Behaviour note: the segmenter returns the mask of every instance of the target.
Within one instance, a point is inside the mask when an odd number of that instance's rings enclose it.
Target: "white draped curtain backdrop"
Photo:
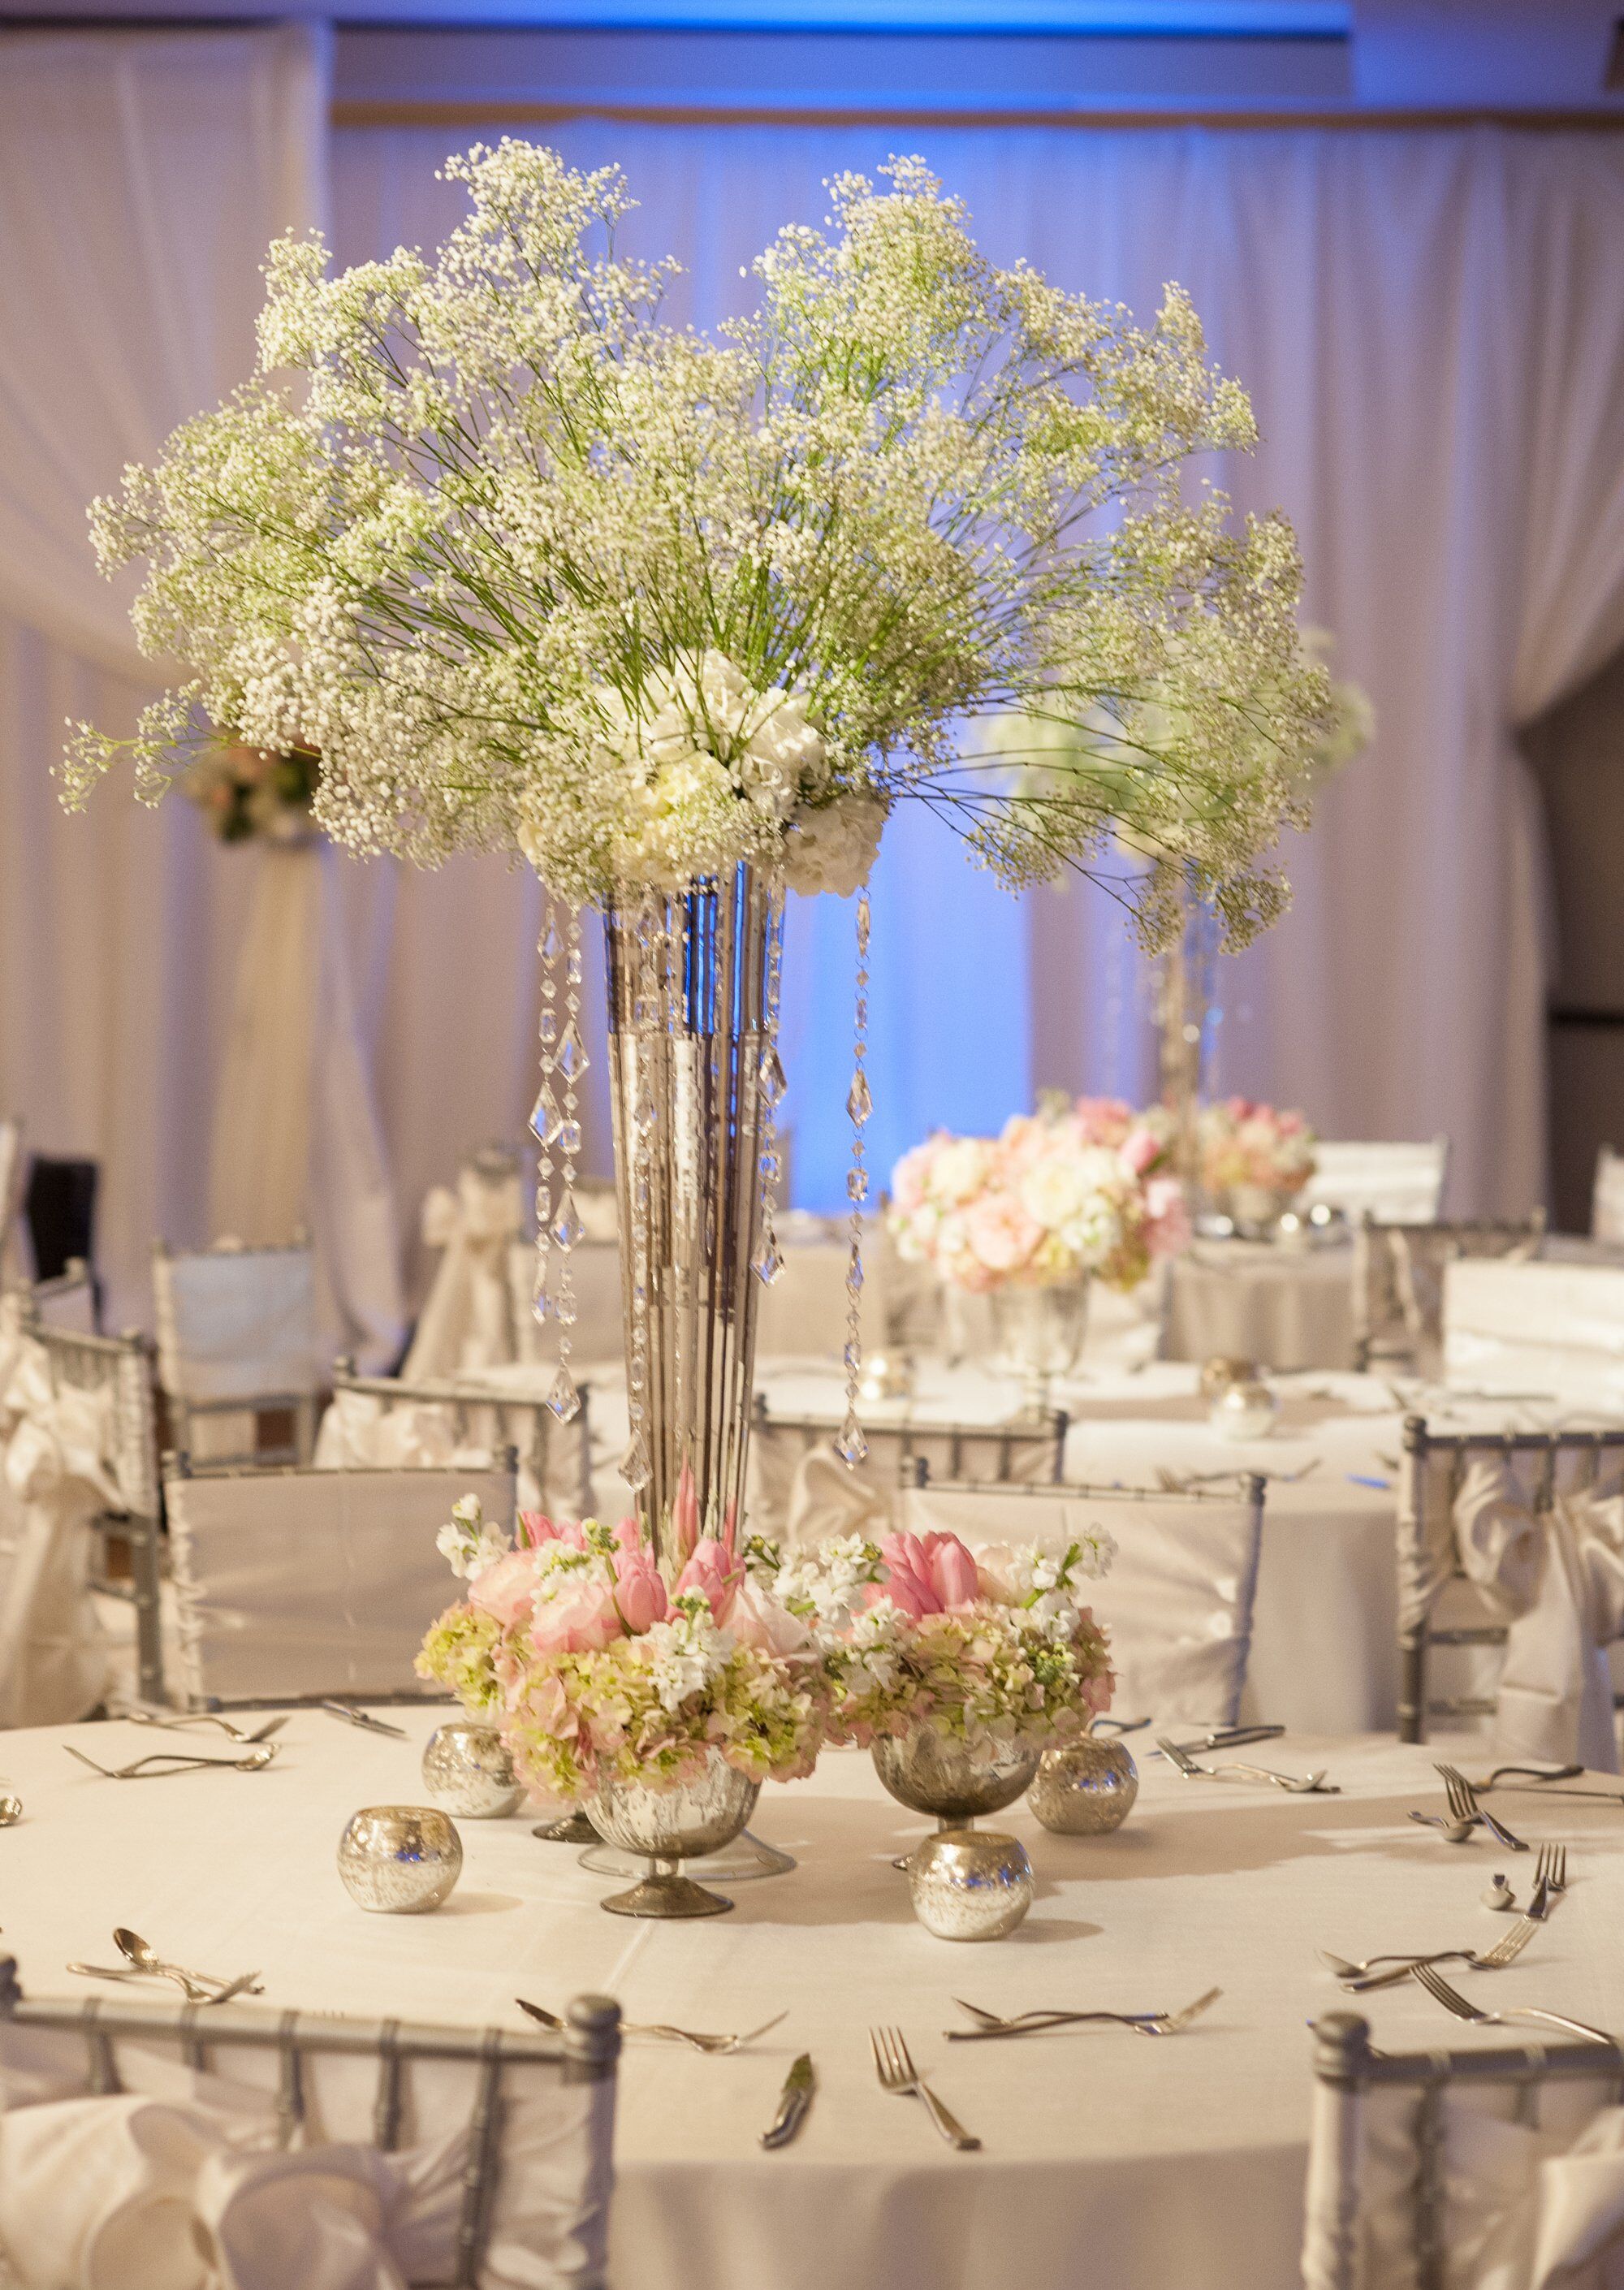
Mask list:
[[[1286,854],[1298,900],[1283,925],[1225,973],[1221,1082],[1305,1107],[1328,1134],[1454,1137],[1453,1207],[1520,1210],[1542,1190],[1545,877],[1538,812],[1516,734],[1624,642],[1624,141],[1599,134],[1500,130],[845,130],[575,123],[547,134],[577,164],[622,164],[641,202],[626,243],[683,260],[674,310],[707,324],[748,296],[739,271],[784,220],[822,217],[826,175],[917,147],[969,204],[988,252],[1148,314],[1169,277],[1194,294],[1219,360],[1252,390],[1264,440],[1258,455],[1212,471],[1244,507],[1283,506],[1298,523],[1308,569],[1308,618],[1337,633],[1339,666],[1372,695],[1379,734]],[[109,789],[87,821],[59,820],[48,773],[63,715],[129,712],[136,694],[112,597],[77,573],[83,498],[236,377],[261,244],[279,220],[273,101],[212,132],[200,96],[184,106],[187,241],[177,278],[146,253],[146,201],[121,178],[73,231],[41,189],[96,134],[118,161],[130,131],[116,100],[22,93],[1,82],[28,133],[1,135],[0,436],[0,1100],[28,1115],[36,1139],[105,1157],[112,1270],[139,1277],[148,1235],[204,1218],[204,1154],[238,902],[189,813],[148,816]],[[1110,899],[1083,889],[1009,901],[930,820],[898,816],[875,882],[871,1162],[877,1169],[932,1125],[990,1127],[1047,1084],[1146,1095],[1154,1085],[1142,972]],[[463,861],[434,876],[346,863],[343,887],[363,1032],[400,1201],[409,1206],[477,1142],[520,1133],[533,1091],[535,885],[523,869]],[[810,1206],[842,1199],[852,970],[850,905],[821,899],[796,913],[785,971],[794,1190]],[[448,129],[342,129],[329,140],[334,240],[345,261],[440,240],[461,206],[434,171],[474,136]],[[220,356],[161,364],[156,349],[183,290]],[[54,425],[27,442],[12,410],[17,364]],[[84,36],[33,43],[41,78],[83,58]],[[290,148],[312,148],[308,101],[284,106]],[[57,590],[93,597],[100,618],[58,619]],[[163,372],[130,409],[122,365]]]

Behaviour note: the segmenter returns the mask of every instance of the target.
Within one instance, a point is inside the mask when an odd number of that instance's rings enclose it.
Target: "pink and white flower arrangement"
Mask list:
[[[902,1157],[892,1172],[890,1225],[903,1257],[933,1264],[945,1280],[966,1291],[983,1292],[1005,1285],[1043,1286],[1073,1283],[1091,1274],[1123,1289],[1142,1281],[1153,1260],[1185,1246],[1189,1232],[1181,1187],[1172,1171],[1172,1124],[1161,1108],[1138,1113],[1116,1100],[1060,1098],[1044,1104],[1035,1116],[1012,1116],[997,1139],[936,1134]]]
[[[821,1653],[812,1630],[775,1593],[773,1566],[756,1550],[737,1551],[731,1520],[720,1535],[701,1534],[692,1481],[684,1475],[672,1514],[676,1562],[660,1565],[636,1521],[555,1523],[539,1513],[523,1513],[515,1546],[483,1519],[476,1497],[460,1502],[438,1541],[468,1590],[428,1631],[416,1667],[498,1724],[521,1776],[540,1793],[570,1801],[590,1797],[612,1777],[657,1789],[695,1778],[713,1750],[752,1781],[798,1779],[811,1773],[828,1726],[830,1696]]]
[[[1266,1104],[1235,1097],[1202,1107],[1197,1129],[1202,1184],[1210,1194],[1250,1189],[1285,1197],[1300,1189],[1316,1167],[1316,1136],[1300,1111],[1281,1112]]]
[[[777,1595],[806,1622],[820,1646],[834,1698],[830,1737],[863,1745],[929,1724],[954,1740],[1028,1750],[1078,1736],[1109,1704],[1113,1685],[1106,1634],[1083,1600],[1082,1584],[1105,1573],[1115,1549],[1109,1535],[1097,1529],[1058,1553],[1042,1548],[993,1545],[974,1551],[953,1533],[888,1533],[875,1543],[856,1536],[836,1539],[778,1569]]]

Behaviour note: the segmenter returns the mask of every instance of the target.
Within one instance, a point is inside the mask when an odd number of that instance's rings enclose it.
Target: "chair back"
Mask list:
[[[416,1677],[412,1663],[425,1631],[454,1600],[457,1588],[435,1541],[460,1496],[478,1494],[487,1517],[511,1532],[516,1510],[515,1461],[498,1469],[196,1469],[184,1456],[172,1459],[164,1481],[185,1696],[192,1706],[210,1700],[277,1701],[329,1697],[392,1699],[431,1697],[436,1691]]]
[[[1624,1493],[1624,1428],[1520,1432],[1440,1431],[1414,1415],[1404,1421],[1397,1532],[1399,1739],[1421,1742],[1432,1717],[1458,1721],[1496,1715],[1506,1729],[1505,1679],[1488,1693],[1483,1657],[1473,1657],[1478,1674],[1467,1691],[1444,1694],[1436,1689],[1431,1660],[1436,1648],[1505,1648],[1520,1617],[1535,1616],[1534,1657],[1548,1672],[1519,1684],[1550,1726],[1567,1724],[1570,1742],[1556,1761],[1573,1756],[1587,1670],[1595,1669],[1596,1647],[1585,1638],[1606,1613],[1605,1585],[1619,1577],[1623,1553],[1603,1558],[1586,1593],[1590,1560],[1579,1543],[1587,1512],[1599,1527]],[[1616,1771],[1618,1759],[1609,1736],[1591,1745],[1596,1762]],[[1564,1720],[1557,1693],[1566,1677],[1573,1707]]]
[[[1508,2267],[1511,2253],[1540,2247],[1540,2282],[1601,2282],[1588,2262],[1598,2252],[1597,2222],[1618,2214],[1624,2187],[1618,2136],[1587,2136],[1620,2099],[1624,2053],[1607,2044],[1553,2038],[1529,2045],[1409,2053],[1373,2049],[1368,2022],[1351,2013],[1332,2013],[1314,2023],[1314,2084],[1305,2203],[1303,2290],[1445,2290],[1445,2286],[1531,2279],[1525,2263]],[[1535,2225],[1548,2219],[1559,2230],[1564,2246],[1553,2250]]]
[[[1541,1395],[1624,1414],[1624,1265],[1498,1259],[1461,1259],[1444,1268],[1443,1365],[1447,1380],[1492,1392]]]
[[[1380,1363],[1406,1365],[1427,1375],[1436,1373],[1442,1359],[1444,1277],[1447,1264],[1465,1258],[1509,1258],[1524,1261],[1539,1255],[1546,1228],[1545,1212],[1537,1209],[1526,1221],[1476,1221],[1455,1222],[1387,1222],[1366,1213],[1356,1227],[1354,1272],[1355,1365],[1362,1373]]]
[[[567,1422],[561,1421],[544,1398],[513,1397],[468,1381],[359,1376],[351,1362],[340,1360],[334,1373],[332,1403],[324,1416],[314,1457],[318,1468],[485,1466],[509,1447],[518,1455],[518,1508],[542,1509],[554,1517],[577,1519],[590,1515],[593,1506],[589,1385],[578,1381],[580,1409]]]
[[[799,1547],[851,1529],[869,1514],[884,1526],[893,1517],[898,1492],[921,1475],[983,1485],[1053,1483],[1060,1478],[1068,1418],[1062,1410],[997,1424],[929,1421],[872,1423],[866,1426],[867,1454],[856,1467],[848,1466],[835,1452],[837,1425],[827,1417],[782,1414],[772,1411],[764,1396],[757,1394],[750,1453],[751,1496],[748,1511],[763,1531]]]
[[[1248,1474],[1238,1495],[1200,1490],[1179,1493],[1068,1485],[988,1487],[926,1482],[900,1498],[900,1522],[914,1533],[951,1532],[968,1543],[1038,1543],[1060,1550],[1083,1530],[1104,1528],[1116,1542],[1116,1557],[1102,1581],[1089,1589],[1088,1605],[1109,1629],[1116,1708],[1127,1718],[1219,1726],[1236,1723],[1250,1653],[1265,1489],[1262,1477]]]
[[[152,2232],[172,2230],[192,2264],[207,2205],[207,2241],[251,2252],[255,2282],[360,2278],[358,2238],[380,2238],[364,2262],[366,2280],[404,2279],[447,2290],[523,2282],[540,2290],[604,2290],[620,2026],[619,2005],[601,1996],[574,1998],[556,2034],[369,2022],[227,2005],[206,2013],[151,2000],[29,2000],[20,1991],[14,1958],[0,1958],[0,2078],[15,2148],[28,2149],[29,2105],[52,2105],[53,2125],[77,2102],[71,2152],[81,2167],[60,2171],[48,2220],[34,2213],[29,2240],[60,2233],[62,2251],[78,2251],[110,2194],[93,2166],[99,2126],[115,2164],[122,2143],[140,2145],[140,2100],[152,2097],[168,2160],[161,2180],[168,2222],[153,2214]],[[0,2221],[22,2214],[52,2158],[42,2150],[30,2189],[0,2186]],[[233,2158],[227,2208],[208,2165]]]
[[[1368,1213],[1385,1222],[1420,1223],[1435,1221],[1439,1213],[1446,1175],[1450,1139],[1442,1135],[1423,1142],[1319,1141],[1315,1147],[1316,1166],[1302,1190],[1300,1207],[1322,1205],[1340,1212],[1353,1225]]]
[[[199,1252],[172,1252],[161,1242],[155,1250],[153,1267],[159,1375],[169,1405],[175,1446],[217,1462],[253,1461],[258,1451],[268,1460],[308,1461],[315,1437],[315,1397],[325,1380],[318,1332],[314,1254],[300,1242],[287,1246],[241,1248],[227,1245]],[[272,1412],[293,1415],[295,1437],[282,1448],[256,1451],[254,1418]]]
[[[1596,1240],[1613,1245],[1624,1245],[1624,1156],[1605,1143],[1599,1149],[1593,1190],[1591,1234]]]
[[[82,1260],[73,1260],[64,1272],[54,1279],[34,1282],[28,1292],[28,1309],[36,1325],[55,1328],[66,1333],[89,1335],[98,1333],[99,1302],[96,1288],[88,1267]]]

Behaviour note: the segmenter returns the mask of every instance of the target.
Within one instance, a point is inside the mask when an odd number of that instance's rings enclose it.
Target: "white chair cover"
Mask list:
[[[1116,1557],[1106,1576],[1090,1593],[1091,1608],[1110,1630],[1116,1709],[1125,1717],[1212,1725],[1236,1723],[1247,1667],[1262,1521],[1262,1493],[1238,1501],[1202,1494],[1139,1496],[1129,1491],[1064,1487],[1002,1488],[929,1486],[902,1493],[900,1523],[914,1533],[951,1532],[970,1544],[1040,1542],[1058,1549],[1085,1529],[1104,1527],[1117,1542]]]
[[[467,1493],[480,1495],[487,1518],[512,1526],[516,1490],[510,1473],[455,1469],[303,1470],[295,1469],[176,1477],[165,1481],[184,1685],[188,1697],[236,1700],[406,1693],[428,1691],[412,1668],[423,1633],[453,1600],[456,1587],[435,1541],[455,1501]]]
[[[1614,1245],[1624,1244],[1624,1157],[1605,1144],[1599,1149],[1594,1187],[1592,1210],[1592,1235],[1595,1239]]]
[[[760,1531],[801,1549],[836,1534],[886,1532],[895,1523],[903,1478],[923,1460],[932,1478],[989,1484],[1052,1483],[1060,1475],[1065,1419],[1058,1415],[1012,1424],[949,1424],[934,1421],[868,1425],[868,1456],[856,1468],[846,1465],[834,1452],[835,1425],[811,1419],[788,1419],[758,1411],[751,1442],[748,1515]]]
[[[1525,1223],[1463,1222],[1392,1225],[1365,1218],[1356,1229],[1353,1288],[1356,1325],[1356,1365],[1365,1369],[1382,1360],[1402,1360],[1425,1377],[1436,1376],[1443,1362],[1444,1278],[1450,1265],[1470,1258],[1527,1262],[1540,1257],[1545,1230],[1544,1212],[1537,1211]]]
[[[308,1247],[242,1249],[224,1245],[204,1253],[155,1254],[154,1280],[160,1379],[166,1392],[188,1403],[202,1404],[314,1395],[324,1377],[317,1329],[314,1260]]]
[[[122,2039],[116,2049],[120,2093],[99,2096],[89,2085],[87,2045],[76,2035],[0,2023],[0,2236],[22,2290],[392,2290],[452,2280],[478,2068],[472,2062],[418,2059],[400,2062],[401,2119],[412,2144],[385,2152],[373,2143],[379,2054],[300,2052],[304,2119],[290,2144],[278,2108],[279,2051],[211,2041],[208,2070],[186,2065],[148,2040]],[[571,2081],[551,2062],[515,2061],[504,2065],[497,2115],[500,2145],[479,2290],[603,2290],[616,2080]]]
[[[1447,1380],[1491,1391],[1542,1391],[1566,1403],[1624,1411],[1624,1267],[1566,1262],[1460,1260],[1444,1269],[1443,1318],[1444,1370]]]
[[[344,1389],[341,1382],[322,1421],[312,1461],[316,1469],[489,1469],[508,1446],[518,1452],[517,1501],[520,1509],[540,1509],[554,1518],[575,1519],[590,1513],[590,1392],[581,1385],[581,1410],[567,1424],[560,1422],[544,1400],[480,1396],[430,1387],[403,1387],[401,1392]]]
[[[424,1199],[421,1234],[426,1245],[444,1252],[404,1365],[406,1377],[418,1381],[512,1360],[517,1357],[521,1329],[508,1267],[508,1249],[524,1229],[524,1201],[518,1163],[513,1155],[495,1149],[472,1157],[460,1171],[455,1190],[437,1186]],[[523,1318],[529,1318],[530,1283],[527,1277],[523,1290]]]
[[[1366,1212],[1388,1222],[1423,1222],[1436,1220],[1440,1212],[1449,1153],[1449,1138],[1442,1136],[1422,1142],[1321,1141],[1316,1145],[1316,1166],[1302,1191],[1302,1206],[1323,1205],[1340,1211],[1353,1224]]]

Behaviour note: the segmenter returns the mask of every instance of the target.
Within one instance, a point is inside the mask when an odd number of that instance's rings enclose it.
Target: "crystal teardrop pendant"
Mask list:
[[[763,1237],[753,1261],[753,1271],[764,1285],[772,1285],[780,1278],[785,1269],[784,1261],[778,1249],[774,1235],[770,1227],[764,1233]]]
[[[854,1468],[866,1459],[868,1452],[868,1443],[853,1407],[849,1409],[836,1445],[836,1453],[850,1468]]]
[[[787,1093],[787,1078],[775,1045],[769,1045],[761,1060],[759,1073],[759,1088],[763,1102],[770,1109],[776,1109]]]
[[[550,1237],[560,1249],[568,1252],[585,1237],[585,1227],[580,1216],[574,1199],[572,1189],[566,1186],[559,1200],[556,1215],[550,1228]]]
[[[621,1458],[619,1468],[621,1477],[635,1493],[640,1493],[647,1485],[652,1476],[652,1468],[646,1443],[640,1427],[634,1430],[630,1442]]]
[[[567,1363],[561,1360],[556,1375],[547,1397],[547,1404],[560,1421],[569,1422],[580,1411],[580,1399],[579,1391],[569,1372]]]
[[[555,963],[563,949],[563,941],[555,917],[549,910],[546,928],[540,943],[540,951],[543,961],[549,965]]]
[[[558,1072],[570,1083],[577,1083],[588,1069],[589,1062],[575,1023],[572,1017],[558,1042],[554,1061]]]
[[[846,1102],[846,1110],[853,1125],[860,1127],[866,1124],[873,1110],[871,1095],[865,1072],[860,1066],[855,1074]]]
[[[532,1291],[532,1312],[538,1323],[544,1324],[552,1311],[549,1288],[550,1252],[544,1249],[538,1253],[537,1267]]]
[[[559,1133],[560,1117],[550,1090],[544,1085],[532,1111],[529,1125],[539,1144],[546,1147],[556,1141]]]

